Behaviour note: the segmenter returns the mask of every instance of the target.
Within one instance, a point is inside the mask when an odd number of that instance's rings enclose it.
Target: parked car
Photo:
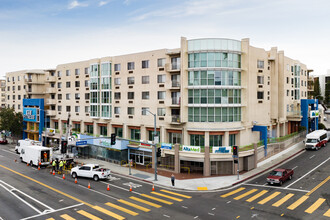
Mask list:
[[[96,164],[85,164],[87,165],[79,166],[75,167],[71,169],[71,174],[72,178],[81,177],[92,178],[95,180],[93,181],[98,181],[100,179],[107,179],[111,174],[109,169],[101,168]]]
[[[0,138],[0,144],[8,144],[8,141],[6,139]]]
[[[294,173],[295,172],[291,169],[284,169],[280,168],[272,171],[267,178],[267,183],[271,185],[276,184],[282,185],[285,181],[289,179],[291,180]]]

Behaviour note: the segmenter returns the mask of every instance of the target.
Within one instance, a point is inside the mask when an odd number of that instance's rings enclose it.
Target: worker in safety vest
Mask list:
[[[56,163],[55,159],[53,159],[52,164],[52,171],[53,171],[57,170],[55,169],[56,167]]]
[[[62,160],[60,160],[59,167],[60,173],[62,173],[63,168],[63,164],[64,165]]]

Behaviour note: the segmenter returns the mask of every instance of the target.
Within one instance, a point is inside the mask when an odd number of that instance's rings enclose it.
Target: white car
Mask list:
[[[83,177],[89,178],[93,178],[95,180],[93,181],[98,181],[100,179],[107,179],[111,174],[110,169],[100,168],[98,164],[85,164],[87,165],[79,166],[75,167],[71,169],[71,174],[72,178]]]

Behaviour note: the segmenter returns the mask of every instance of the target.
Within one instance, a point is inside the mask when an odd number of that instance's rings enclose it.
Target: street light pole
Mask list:
[[[155,114],[151,112],[147,109],[145,110],[147,111],[154,116],[154,139],[153,137],[154,141],[154,156],[155,160],[154,163],[155,171],[154,176],[155,174],[155,180],[153,181],[157,181],[157,153],[156,138],[156,114]]]

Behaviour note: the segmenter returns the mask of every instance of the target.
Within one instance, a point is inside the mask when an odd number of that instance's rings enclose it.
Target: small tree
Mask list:
[[[0,111],[0,130],[10,131],[12,135],[13,139],[19,140],[17,139],[21,138],[23,130],[23,117],[22,113],[18,112],[15,112],[14,109],[10,108],[2,108]]]
[[[314,84],[314,98],[316,97],[320,100],[321,100],[322,102],[323,98],[321,95],[321,91],[320,86],[319,79],[317,78]]]

